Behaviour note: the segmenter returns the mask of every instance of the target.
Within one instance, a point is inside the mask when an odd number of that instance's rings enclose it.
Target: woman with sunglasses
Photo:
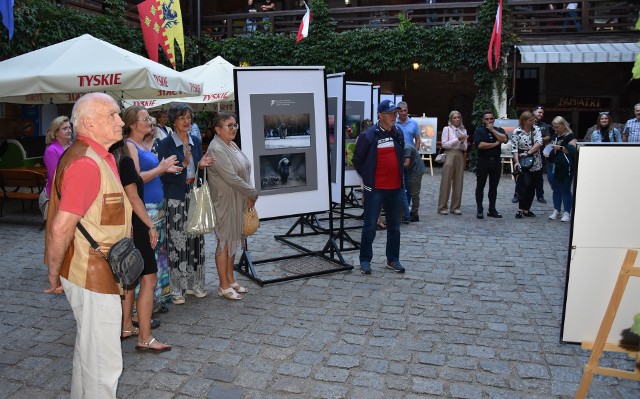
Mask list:
[[[617,128],[613,127],[613,124],[609,112],[600,112],[597,119],[596,123],[596,127],[591,136],[591,142],[622,142],[622,136],[620,132]]]
[[[236,253],[243,241],[242,231],[244,210],[254,206],[258,197],[256,189],[249,184],[251,173],[251,164],[249,160],[234,142],[239,128],[234,115],[220,112],[213,122],[215,135],[208,148],[207,156],[217,159],[215,163],[208,168],[208,182],[216,215],[215,233],[217,240],[215,255],[215,260],[219,281],[218,295],[231,300],[242,300],[241,294],[249,291],[235,282],[233,267]]]

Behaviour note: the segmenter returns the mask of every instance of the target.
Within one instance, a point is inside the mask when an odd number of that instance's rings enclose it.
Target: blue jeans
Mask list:
[[[547,171],[547,176],[553,191],[553,205],[555,210],[562,211],[561,207],[564,203],[564,211],[570,213],[572,212],[573,197],[571,191],[573,176],[565,178],[564,182],[559,182],[555,177],[553,171],[555,165],[550,162]]]
[[[383,190],[371,189],[371,192],[363,189],[364,197],[364,224],[362,230],[359,261],[361,265],[365,264],[369,265],[373,257],[372,244],[376,235],[376,224],[382,207],[384,207],[386,216],[387,232],[386,255],[387,261],[394,262],[399,262],[400,239],[401,207],[401,193],[404,189]]]

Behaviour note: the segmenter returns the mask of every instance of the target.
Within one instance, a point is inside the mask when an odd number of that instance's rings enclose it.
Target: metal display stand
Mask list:
[[[333,235],[333,221],[330,215],[330,226],[328,230],[321,228],[316,214],[299,215],[294,223],[285,234],[273,236],[276,240],[298,250],[299,254],[264,259],[253,261],[247,246],[235,267],[238,272],[262,286],[269,284],[332,273],[353,270],[353,266],[346,263]],[[309,262],[313,262],[311,258],[324,263],[330,262],[333,266],[322,270],[296,273],[287,276],[268,279],[260,277],[255,268],[262,264],[272,263],[300,258],[309,258]],[[290,240],[295,237],[302,237],[319,235],[329,233],[329,237],[321,250],[313,250]],[[310,228],[311,232],[305,232],[305,228]],[[296,228],[300,231],[295,233]]]

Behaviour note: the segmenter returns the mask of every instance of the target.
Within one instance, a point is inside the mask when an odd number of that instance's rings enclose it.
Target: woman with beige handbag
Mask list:
[[[253,209],[258,197],[256,189],[249,184],[251,172],[251,164],[249,160],[233,141],[238,131],[235,115],[220,112],[213,122],[215,135],[208,148],[208,156],[215,157],[216,161],[208,170],[208,182],[217,218],[215,229],[215,233],[217,240],[215,255],[215,261],[219,279],[218,295],[231,300],[242,300],[241,294],[249,291],[235,282],[233,267],[236,253],[245,238],[243,231],[245,210]]]

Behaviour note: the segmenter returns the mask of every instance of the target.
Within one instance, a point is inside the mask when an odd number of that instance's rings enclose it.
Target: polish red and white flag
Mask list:
[[[488,63],[490,70],[494,70],[498,67],[500,56],[501,49],[502,29],[502,0],[499,0],[496,16],[487,54]]]
[[[300,24],[296,40],[296,44],[297,43],[308,36],[309,28],[310,23],[312,19],[312,14],[306,2],[304,2],[305,8],[306,8],[306,12]]]

